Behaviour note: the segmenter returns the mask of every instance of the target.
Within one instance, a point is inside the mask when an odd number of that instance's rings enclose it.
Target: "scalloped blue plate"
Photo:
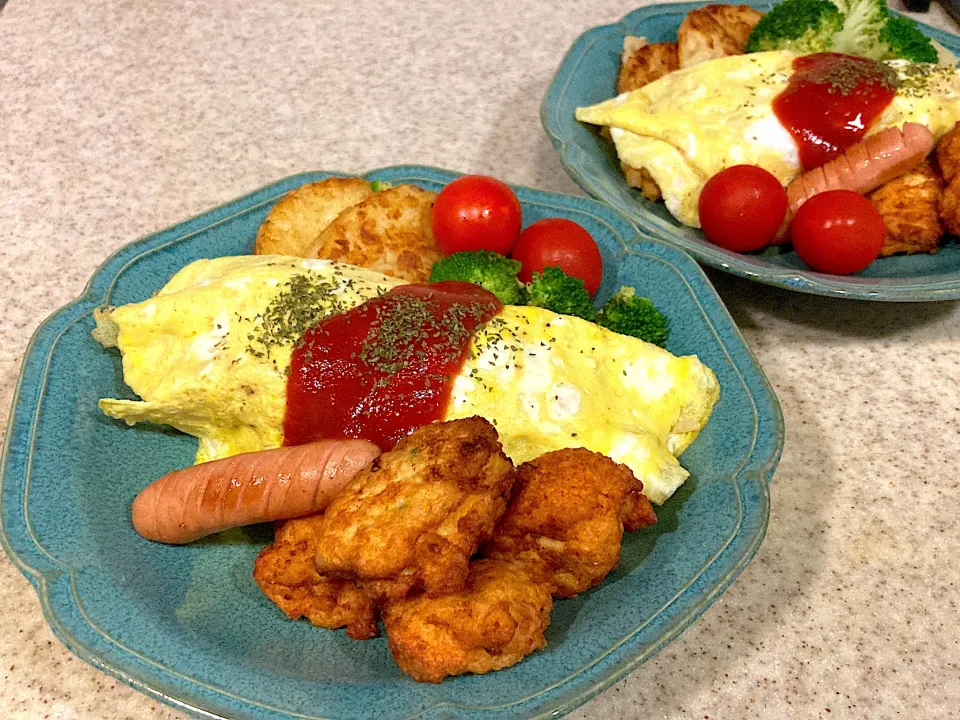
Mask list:
[[[772,247],[760,254],[740,254],[726,251],[706,241],[701,231],[683,226],[671,216],[662,202],[651,202],[626,184],[611,143],[601,138],[595,128],[579,123],[574,116],[575,108],[595,104],[613,97],[624,35],[645,36],[650,42],[675,41],[678,28],[686,13],[706,3],[648,5],[625,16],[619,23],[593,28],[582,34],[567,53],[541,104],[541,121],[570,177],[587,193],[621,211],[645,233],[682,248],[703,263],[749,279],[802,292],[829,296],[884,301],[922,301],[960,299],[960,240],[951,238],[933,255],[881,257],[860,274],[843,277],[811,272],[791,248]],[[960,38],[920,23],[921,30],[960,56]],[[767,1],[743,0],[749,5],[765,10],[773,4]]]
[[[437,685],[418,685],[394,666],[383,638],[362,643],[285,618],[260,593],[251,576],[255,554],[270,541],[270,529],[258,526],[177,548],[141,540],[130,525],[130,502],[141,488],[170,469],[191,463],[195,440],[165,428],[129,428],[98,413],[96,399],[124,392],[117,354],[103,350],[91,337],[94,308],[146,299],[177,270],[195,259],[251,253],[256,230],[275,201],[294,187],[332,175],[321,171],[289,178],[119,250],[95,273],[84,295],[41,324],[26,353],[6,440],[0,484],[0,542],[36,589],[52,631],[78,656],[145,693],[200,717],[261,719],[549,716],[571,710],[638,666],[689,626],[744,569],[762,542],[769,514],[768,484],[783,448],[783,422],[776,396],[710,283],[690,256],[661,242],[636,237],[636,230],[613,210],[589,199],[516,188],[527,224],[545,216],[569,217],[585,226],[600,243],[606,269],[601,298],[625,282],[650,295],[672,320],[671,350],[677,354],[697,353],[718,375],[723,395],[705,430],[681,459],[693,476],[660,511],[659,525],[626,537],[621,564],[599,588],[556,606],[548,633],[549,646],[513,668],[487,675],[458,677]],[[458,175],[438,169],[406,166],[376,170],[365,177],[438,189]]]

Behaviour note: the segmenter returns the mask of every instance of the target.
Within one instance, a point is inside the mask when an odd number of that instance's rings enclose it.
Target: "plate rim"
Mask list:
[[[13,443],[24,435],[30,436],[37,419],[47,367],[60,334],[103,301],[127,263],[171,241],[181,241],[221,221],[226,210],[248,211],[258,205],[254,198],[282,185],[297,181],[306,182],[318,175],[345,176],[350,174],[316,170],[287,176],[116,249],[95,271],[80,295],[49,315],[35,330],[24,352],[0,458],[0,546],[37,592],[45,621],[61,642],[80,659],[147,695],[187,713],[206,718],[238,717],[233,707],[227,716],[193,691],[197,681],[189,679],[189,686],[170,688],[156,675],[144,678],[130,669],[131,659],[108,657],[80,637],[86,627],[74,628],[55,598],[54,584],[67,574],[72,588],[74,568],[60,569],[58,563],[33,537],[12,542],[7,530],[30,531],[13,523],[8,527],[6,499],[11,478],[18,480],[13,489],[22,493],[29,472]],[[778,398],[748,344],[700,266],[683,251],[659,239],[647,237],[614,208],[586,197],[550,192],[514,184],[514,188],[544,200],[555,199],[584,203],[626,225],[624,230],[661,249],[685,281],[699,281],[707,296],[690,289],[697,301],[712,300],[719,318],[702,310],[711,327],[720,319],[729,338],[718,336],[721,346],[739,375],[757,415],[754,445],[744,452],[744,461],[731,480],[734,485],[749,484],[759,491],[761,516],[744,546],[744,519],[723,550],[702,569],[706,573],[730,547],[737,551],[733,561],[707,591],[694,595],[695,603],[671,621],[667,629],[645,651],[630,654],[584,686],[576,684],[575,679],[589,673],[595,662],[531,698],[523,698],[500,710],[474,710],[483,714],[527,708],[536,717],[554,716],[581,705],[649,659],[685,630],[717,599],[752,560],[763,541],[770,513],[769,484],[783,450],[784,422]],[[418,176],[439,183],[458,177],[460,173],[422,165],[395,165],[362,173],[363,178],[384,175]],[[445,709],[472,709],[443,699],[415,714],[422,717]],[[14,545],[30,543],[49,563],[22,555]],[[761,437],[760,420],[765,418],[771,425],[768,434]],[[738,361],[731,354],[731,340],[738,344]],[[637,629],[613,647],[628,644]],[[624,247],[625,253],[638,254],[639,246]],[[686,586],[666,607],[691,590]],[[207,223],[198,229],[185,230],[202,222]],[[275,717],[296,717],[284,711]],[[21,509],[26,514],[24,494]]]
[[[758,265],[747,256],[700,244],[681,237],[669,238],[664,236],[672,227],[638,204],[636,213],[627,214],[607,201],[602,191],[581,168],[577,156],[583,149],[564,133],[564,125],[570,119],[560,117],[560,103],[577,68],[594,42],[611,34],[624,36],[635,24],[663,14],[685,13],[703,6],[703,2],[657,3],[634,9],[616,22],[590,28],[581,33],[564,55],[541,101],[539,114],[542,127],[549,138],[565,170],[578,186],[597,201],[610,205],[636,227],[641,235],[648,235],[691,254],[697,261],[740,277],[767,285],[808,294],[848,299],[890,302],[928,302],[960,299],[960,268],[949,273],[930,276],[933,280],[917,282],[915,278],[887,278],[878,279],[853,276],[857,280],[852,281],[810,270]],[[960,54],[960,36],[915,20],[924,33]],[[768,0],[740,0],[755,7],[768,8],[775,4]]]

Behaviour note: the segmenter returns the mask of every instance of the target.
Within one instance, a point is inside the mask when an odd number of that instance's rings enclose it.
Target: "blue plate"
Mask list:
[[[619,23],[594,28],[582,34],[566,55],[541,104],[541,120],[569,175],[589,194],[621,211],[644,232],[686,250],[703,263],[756,281],[808,293],[849,298],[892,301],[928,301],[960,298],[960,240],[949,238],[936,254],[880,258],[858,275],[842,277],[812,272],[790,248],[771,247],[761,254],[740,254],[726,251],[706,241],[701,231],[684,226],[671,216],[662,202],[649,202],[638,191],[627,186],[611,143],[600,137],[595,127],[579,123],[573,115],[577,107],[592,105],[614,97],[623,39],[625,35],[644,36],[651,42],[674,41],[685,14],[706,3],[648,5],[627,15]],[[921,23],[921,30],[960,56],[960,38]],[[744,0],[760,10],[770,9],[770,1]]]
[[[635,229],[612,210],[589,199],[516,188],[527,223],[548,216],[568,217],[584,225],[599,242],[605,263],[604,296],[626,282],[649,294],[672,320],[671,350],[677,354],[697,353],[718,375],[723,394],[707,427],[682,459],[693,476],[659,512],[660,524],[625,538],[621,564],[601,587],[556,606],[548,633],[549,646],[511,669],[487,675],[458,677],[437,685],[418,685],[394,666],[383,638],[363,643],[286,618],[262,596],[251,576],[255,554],[271,540],[269,527],[238,530],[188,546],[170,547],[141,540],[130,525],[130,502],[141,488],[170,469],[189,464],[196,446],[194,439],[160,427],[129,427],[106,418],[96,408],[98,398],[124,392],[118,356],[101,348],[91,337],[94,308],[143,300],[160,288],[174,272],[195,259],[251,253],[256,230],[273,204],[291,188],[332,175],[319,171],[290,178],[119,250],[95,273],[84,295],[41,324],[27,351],[6,439],[0,484],[0,539],[5,550],[35,587],[51,629],[78,656],[141,691],[197,716],[260,719],[533,716],[557,715],[578,706],[648,659],[695,620],[749,563],[763,539],[769,512],[768,484],[780,456],[783,439],[782,415],[773,391],[709,281],[689,256],[661,242],[637,238]],[[458,175],[438,169],[406,166],[373,171],[365,177],[438,189]]]

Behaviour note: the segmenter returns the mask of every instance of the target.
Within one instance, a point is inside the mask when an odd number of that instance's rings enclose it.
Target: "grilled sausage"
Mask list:
[[[181,544],[233,527],[306,515],[323,510],[348,482],[380,454],[377,446],[362,440],[325,440],[303,445],[243,454],[170,472],[141,491],[134,501],[132,511],[134,528],[142,537],[164,543]]]
[[[932,150],[934,142],[932,132],[926,127],[916,123],[905,123],[902,130],[898,128],[888,128],[853,145],[840,156],[819,167],[805,173],[790,184],[787,190],[790,212],[795,213],[799,207],[813,195],[830,190],[845,189],[865,194],[919,165]]]

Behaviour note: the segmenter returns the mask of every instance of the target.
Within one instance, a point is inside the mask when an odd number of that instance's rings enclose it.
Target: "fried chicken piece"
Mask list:
[[[960,174],[956,174],[953,178],[947,185],[943,192],[940,213],[941,218],[948,232],[953,235],[960,235]]]
[[[897,253],[930,253],[935,251],[944,232],[944,227],[940,217],[940,209],[943,193],[943,182],[929,161],[925,161],[915,169],[883,185],[868,196],[884,220],[887,232],[880,255],[887,256]]]
[[[758,22],[763,17],[762,13],[747,5],[712,4],[689,12],[678,29],[678,46],[679,68],[685,68],[708,60],[743,54],[749,36]]]
[[[459,590],[466,580],[468,563],[480,544],[491,536],[494,526],[504,511],[516,473],[511,462],[503,452],[495,428],[485,419],[474,417],[424,426],[399,442],[392,451],[382,455],[353,479],[327,509],[317,539],[316,565],[321,573],[360,580],[360,585],[378,600],[396,599],[421,586],[430,597]]]
[[[439,683],[447,676],[474,673],[480,674],[502,669],[518,662],[528,655],[546,645],[545,630],[549,624],[552,602],[548,586],[533,581],[524,565],[507,561],[486,559],[472,562],[463,590],[435,598],[422,595],[386,604],[383,617],[390,650],[399,667],[419,682]]]
[[[318,533],[323,520],[321,514],[278,523],[274,543],[263,549],[255,561],[253,576],[265,596],[273,602],[290,618],[295,620],[305,616],[314,626],[332,629],[347,626],[347,636],[360,640],[378,636],[378,608],[371,598],[352,581],[324,576],[317,571],[314,560]]]
[[[368,182],[360,178],[331,178],[305,185],[290,192],[274,206],[260,227],[256,238],[254,254],[278,254],[305,257],[323,231],[346,209],[364,200],[373,194]]]
[[[621,65],[616,84],[616,94],[629,92],[640,88],[679,68],[678,48],[677,43],[671,42],[648,44],[644,38],[626,36],[624,41]]]
[[[630,166],[625,163],[621,163],[621,167],[626,179],[628,186],[640,189],[645,198],[651,201],[656,202],[662,198],[662,194],[659,186],[649,172],[644,168],[637,169]]]
[[[949,184],[960,171],[960,123],[958,123],[938,141],[936,154],[940,172],[945,182]]]
[[[400,185],[373,194],[363,201],[346,209],[322,232],[308,251],[307,256],[337,261],[368,268],[411,282],[427,282],[433,264],[442,257],[432,233],[432,210],[437,194],[411,185]]]
[[[655,523],[656,517],[649,501],[642,493],[642,484],[628,468],[603,455],[581,448],[554,451],[519,466],[510,502],[490,541],[483,546],[483,554],[488,557],[527,563],[536,580],[550,585],[555,598],[569,598],[599,584],[619,562],[623,532]]]

